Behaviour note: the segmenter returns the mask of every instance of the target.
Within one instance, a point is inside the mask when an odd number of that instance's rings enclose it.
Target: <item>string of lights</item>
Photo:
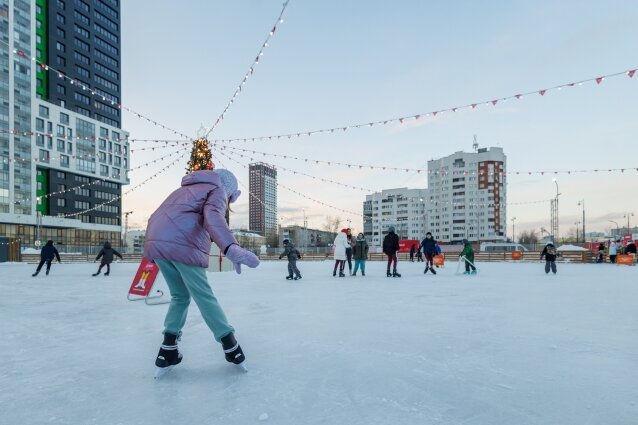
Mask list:
[[[20,245],[21,240],[22,239],[18,238],[13,241],[5,242],[0,242],[0,246],[10,246],[15,244],[16,245]]]
[[[277,181],[277,186],[282,188],[301,197],[319,205],[341,212],[351,215],[366,218],[366,217],[371,218],[360,213],[355,212],[334,206],[323,202],[318,200],[298,191],[287,186]],[[249,167],[221,151],[218,151],[218,154],[223,156],[228,159],[236,163],[242,167],[248,169]]]
[[[386,171],[411,172],[433,175],[451,176],[462,175],[483,175],[483,172],[473,171],[469,172],[461,171],[434,170],[376,165],[351,163],[347,163],[338,161],[329,161],[291,155],[285,155],[269,153],[250,149],[245,149],[234,146],[224,145],[220,145],[213,143],[223,149],[230,149],[235,151],[265,156],[269,156],[289,160],[303,161],[305,163],[312,165],[325,165],[343,167],[347,167],[353,169],[365,169]],[[638,171],[638,167],[627,167],[623,168],[608,168],[586,169],[539,170],[510,171],[496,173],[503,176],[512,175],[537,175],[597,173],[600,172],[615,172]],[[485,173],[491,175],[495,173]]]
[[[19,57],[37,64],[41,69],[47,72],[53,71],[53,72],[57,73],[58,77],[64,81],[68,81],[71,84],[82,88],[82,90],[92,94],[95,98],[100,99],[104,102],[108,103],[112,106],[130,113],[137,117],[155,125],[176,135],[190,138],[190,136],[169,127],[146,116],[122,104],[116,99],[103,92],[99,94],[95,89],[91,89],[88,85],[81,81],[67,76],[67,75],[51,66],[41,61],[35,57],[29,57],[24,51],[17,49],[12,49],[13,54]],[[11,48],[10,44],[1,39],[0,42]]]
[[[283,23],[283,15],[289,3],[289,0],[285,0],[278,17],[261,46],[255,58],[252,62],[248,70],[241,81],[236,88],[232,96],[224,108],[215,121],[213,125],[209,128],[204,137],[207,138],[221,122],[228,111],[242,91],[242,88],[246,83],[251,75],[253,75],[255,69],[269,44],[270,40],[274,35],[277,29],[278,24]]]
[[[583,84],[592,83],[599,85],[605,80],[621,76],[627,76],[632,79],[638,69],[635,68],[624,71],[558,85],[552,87],[519,93],[503,97],[496,97],[489,99],[452,107],[443,108],[417,114],[407,115],[379,120],[373,120],[366,122],[353,123],[344,125],[313,130],[300,130],[293,132],[279,134],[255,136],[238,138],[219,139],[211,140],[214,142],[251,142],[260,141],[298,138],[311,136],[315,134],[336,134],[344,132],[351,129],[377,126],[391,124],[401,124],[411,120],[417,120],[430,117],[435,118],[443,114],[454,113],[466,110],[474,110],[480,107],[495,107],[499,104],[505,103],[512,100],[521,100],[526,97],[532,95],[537,95],[544,96],[549,92],[582,86]]]
[[[73,217],[97,210],[106,205],[108,205],[120,199],[139,188],[143,186],[163,173],[167,170],[174,165],[186,155],[186,152],[185,152],[170,163],[156,172],[152,175],[148,177],[141,182],[135,186],[129,189],[120,195],[112,199],[95,206],[89,209],[84,210],[68,214],[59,215],[62,217]]]
[[[183,147],[175,151],[169,153],[163,156],[147,162],[138,166],[130,168],[128,172],[136,171],[137,170],[156,163],[174,155],[178,154],[181,151],[187,151],[188,149]]]
[[[0,133],[7,134],[15,135],[19,135],[23,137],[30,137],[32,138],[41,135],[44,137],[54,138],[59,139],[63,139],[67,141],[75,141],[82,140],[95,141],[101,138],[94,136],[88,137],[84,137],[72,136],[29,130],[22,130],[14,129],[12,130],[0,129]],[[125,142],[134,140],[138,139],[131,139],[127,138],[105,139],[106,140],[114,142]]]

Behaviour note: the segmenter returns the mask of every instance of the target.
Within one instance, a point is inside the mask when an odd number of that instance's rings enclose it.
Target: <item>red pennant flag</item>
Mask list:
[[[420,117],[420,115],[415,115],[414,119],[415,117],[415,120],[418,120]]]
[[[596,83],[599,84],[603,81],[604,78],[603,77],[599,77],[595,79]]]
[[[494,105],[496,105],[498,101],[499,100],[494,99],[496,100],[492,100],[491,103]]]
[[[400,123],[403,123],[403,118],[401,118],[399,119]]]
[[[540,90],[539,93],[541,96],[545,96],[544,95],[546,92],[545,88],[544,90]]]
[[[636,72],[635,68],[634,70],[632,70],[628,71],[627,75],[631,78],[633,78],[633,77]]]
[[[522,97],[522,94],[519,94],[515,95],[516,98],[519,99]]]
[[[453,110],[451,111],[456,112],[457,108],[456,107],[451,109]]]
[[[473,104],[471,106],[473,110],[477,105],[475,104]]]
[[[432,113],[434,117],[437,115],[437,111],[436,111]]]

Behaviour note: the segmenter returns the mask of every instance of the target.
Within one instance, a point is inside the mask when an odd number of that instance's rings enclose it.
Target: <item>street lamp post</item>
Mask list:
[[[556,198],[552,201],[551,218],[551,228],[553,235],[555,244],[559,235],[559,222],[558,209],[559,195],[560,195],[558,183],[556,178],[552,179],[556,186]]]
[[[303,244],[303,248],[307,247],[306,246],[307,230],[307,221],[305,208],[302,208],[303,213],[304,217],[304,225]]]
[[[580,221],[577,221],[574,223],[576,227],[576,243],[580,242],[579,241],[579,227],[581,223]]]
[[[616,225],[617,233],[617,237],[621,236],[620,235],[619,226],[617,222],[612,220],[607,220],[610,222],[614,223]]]
[[[634,216],[634,213],[632,212],[630,213],[626,213],[624,216],[624,218],[627,218],[627,229],[626,234],[629,234],[630,232],[630,216]]]
[[[585,218],[585,202],[584,200],[580,200],[578,204],[580,206],[582,206],[582,228],[583,242],[586,243],[586,237]]]
[[[511,222],[512,220],[512,242],[514,243],[516,242],[515,237],[515,225],[516,217],[512,217]]]

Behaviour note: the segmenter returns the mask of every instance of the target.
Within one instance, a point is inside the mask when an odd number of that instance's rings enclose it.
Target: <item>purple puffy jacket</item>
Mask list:
[[[225,215],[228,201],[219,176],[213,171],[204,170],[193,172],[183,177],[180,188],[171,193],[168,197],[150,217],[145,235],[144,256],[150,260],[164,259],[208,268],[211,240],[215,242],[223,252],[230,244],[237,243],[225,220]]]

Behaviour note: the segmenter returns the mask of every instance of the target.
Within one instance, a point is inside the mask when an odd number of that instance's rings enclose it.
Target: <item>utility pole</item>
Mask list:
[[[124,252],[127,253],[128,244],[127,243],[128,222],[129,215],[130,215],[134,212],[132,211],[128,211],[123,213],[123,214],[125,217],[124,240],[123,246],[124,248]]]
[[[585,219],[585,204],[584,200],[580,200],[578,204],[580,206],[582,206],[582,228],[583,242],[586,243],[586,238]]]
[[[559,216],[558,210],[559,194],[560,196],[558,183],[556,178],[552,180],[556,186],[556,197],[552,200],[551,205],[551,229],[554,239],[554,243],[558,243],[559,231]]]
[[[515,225],[516,217],[512,217],[511,222],[512,220],[512,242],[515,243],[516,243],[515,236]]]

